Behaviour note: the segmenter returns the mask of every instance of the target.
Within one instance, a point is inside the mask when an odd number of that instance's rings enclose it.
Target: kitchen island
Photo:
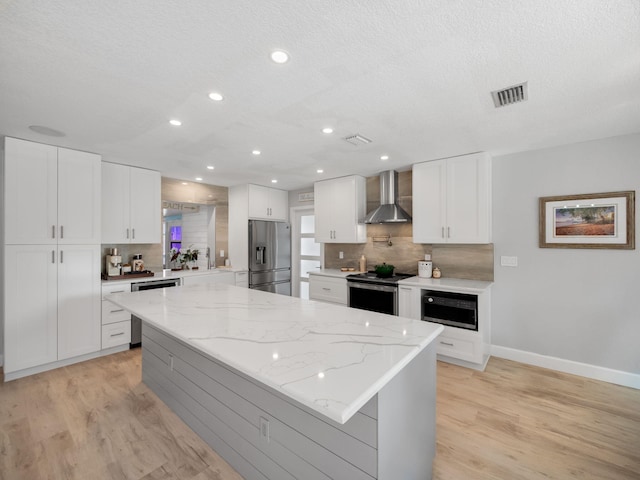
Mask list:
[[[143,319],[143,381],[246,479],[429,479],[435,450],[435,339],[443,329],[439,325],[221,284],[210,284],[110,295],[108,299]]]

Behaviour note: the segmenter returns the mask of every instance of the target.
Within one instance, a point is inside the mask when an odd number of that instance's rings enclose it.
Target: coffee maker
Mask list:
[[[105,268],[107,276],[116,276],[120,275],[121,264],[122,262],[122,257],[118,253],[117,248],[111,248],[110,253],[106,255],[106,266]]]

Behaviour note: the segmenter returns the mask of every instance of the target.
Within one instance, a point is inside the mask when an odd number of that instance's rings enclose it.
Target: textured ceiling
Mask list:
[[[100,153],[105,160],[160,170],[164,176],[190,180],[200,175],[206,183],[225,186],[248,182],[268,185],[277,177],[279,188],[292,189],[308,186],[315,180],[355,173],[370,175],[389,168],[405,169],[412,163],[484,150],[496,155],[636,132],[640,131],[640,2],[636,0],[402,0],[248,1],[192,0],[188,1],[0,0],[0,134]],[[524,81],[529,82],[529,101],[496,110],[489,92]],[[293,58],[285,65],[275,65],[268,56],[275,47],[287,50]],[[340,139],[356,132],[374,140],[370,145],[355,147]],[[65,137],[53,138],[28,130],[29,125],[41,125],[65,132]],[[226,98],[215,103],[206,96],[216,90]],[[183,121],[181,128],[168,125],[171,117]],[[326,125],[336,129],[332,136],[320,133]],[[251,155],[252,149],[262,150],[262,156]]]

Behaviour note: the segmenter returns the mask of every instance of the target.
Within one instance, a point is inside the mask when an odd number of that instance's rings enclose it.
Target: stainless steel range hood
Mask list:
[[[397,172],[393,170],[380,173],[380,206],[367,214],[363,220],[363,223],[368,224],[399,223],[411,223],[411,216],[396,203],[396,194],[398,185]]]

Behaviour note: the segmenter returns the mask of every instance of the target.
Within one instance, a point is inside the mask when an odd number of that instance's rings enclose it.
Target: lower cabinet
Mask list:
[[[345,278],[341,278],[314,274],[309,274],[309,299],[322,301],[346,306],[348,304],[347,291],[347,283]]]
[[[249,288],[249,278],[248,271],[238,271],[240,272],[235,272],[235,285],[239,287]]]
[[[130,283],[123,283],[114,285],[102,285],[102,337],[101,348],[106,349],[131,343],[131,314],[125,310],[109,301],[103,298],[109,294],[132,291]]]
[[[99,351],[101,347],[100,298],[100,245],[5,245],[4,290],[5,303],[4,312],[5,330],[4,369],[5,375],[77,356]]]
[[[216,273],[197,275],[191,275],[182,277],[182,285],[188,286],[189,285],[201,284],[222,283],[226,284],[235,285],[236,279],[234,272],[216,272]]]

